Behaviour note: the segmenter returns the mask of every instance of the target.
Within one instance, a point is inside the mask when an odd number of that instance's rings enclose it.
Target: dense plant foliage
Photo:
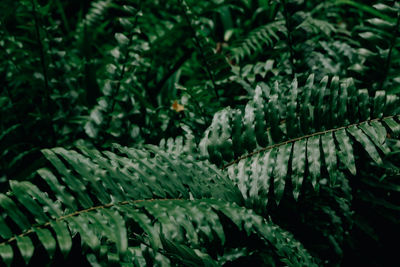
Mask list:
[[[389,0],[354,1],[348,0],[321,1],[307,0],[218,0],[204,1],[182,0],[98,0],[88,1],[2,0],[0,4],[0,84],[0,263],[9,266],[59,264],[146,266],[340,266],[392,266],[397,260],[396,247],[391,245],[399,239],[400,181],[400,98],[400,3]]]

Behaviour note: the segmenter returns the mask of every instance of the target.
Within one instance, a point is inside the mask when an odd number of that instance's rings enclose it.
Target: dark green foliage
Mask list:
[[[329,176],[329,183],[334,187],[341,164],[351,174],[356,175],[356,171],[353,139],[361,144],[372,160],[379,165],[383,164],[380,154],[388,154],[390,150],[386,143],[388,133],[385,127],[389,128],[389,134],[395,134],[396,129],[399,125],[397,121],[400,110],[398,105],[400,99],[394,95],[386,95],[384,91],[376,91],[374,97],[369,97],[368,91],[355,89],[350,80],[344,80],[341,84],[336,76],[331,79],[324,77],[318,85],[314,85],[314,77],[312,74],[307,80],[305,86],[298,88],[297,79],[294,80],[286,95],[278,94],[283,91],[276,82],[274,87],[269,87],[264,84],[257,86],[253,100],[246,105],[243,116],[240,110],[225,109],[216,114],[213,122],[205,134],[205,138],[200,143],[203,154],[210,158],[212,162],[220,165],[223,161],[228,162],[236,158],[236,160],[223,166],[234,176],[238,173],[253,173],[258,169],[257,162],[265,162],[256,176],[265,177],[275,177],[275,193],[278,203],[283,192],[285,185],[284,181],[290,168],[293,172],[292,183],[294,187],[294,198],[298,198],[305,172],[309,173],[312,185],[316,188],[320,180],[321,167],[323,166]],[[258,189],[246,186],[246,190],[253,191],[256,197]],[[250,181],[254,182],[254,186],[258,187],[257,178],[253,176]],[[242,156],[245,151],[249,151],[248,155]],[[243,164],[238,161],[248,161]]]
[[[0,195],[0,205],[8,222],[2,221],[0,252],[3,261],[9,264],[13,261],[13,250],[18,251],[28,265],[35,250],[32,239],[35,233],[52,260],[57,246],[63,255],[67,256],[71,249],[73,236],[79,233],[85,251],[97,256],[88,261],[98,260],[104,263],[113,260],[114,255],[122,262],[135,262],[138,266],[150,261],[201,266],[216,266],[225,262],[234,262],[243,257],[251,256],[254,260],[264,264],[274,264],[280,261],[299,266],[311,266],[312,258],[292,236],[272,223],[237,205],[242,203],[242,198],[238,190],[226,176],[213,166],[204,162],[176,158],[154,148],[152,152],[124,148],[117,146],[118,150],[128,156],[117,155],[111,152],[101,153],[95,150],[83,150],[90,158],[76,152],[58,148],[43,151],[46,157],[60,173],[62,179],[58,179],[49,169],[39,169],[38,173],[53,194],[46,194],[41,189],[29,182],[10,181],[11,189],[7,195]],[[238,242],[233,239],[241,235],[248,236],[247,242]],[[12,232],[19,235],[13,237]],[[63,161],[69,162],[66,166]]]
[[[384,0],[362,1],[340,0],[335,1],[275,0],[268,1],[120,0],[67,1],[61,0],[2,0],[0,4],[0,217],[0,263],[9,266],[39,265],[216,266],[393,266],[397,261],[396,243],[400,236],[398,213],[400,207],[399,158],[400,152],[400,44],[400,6],[398,1]]]

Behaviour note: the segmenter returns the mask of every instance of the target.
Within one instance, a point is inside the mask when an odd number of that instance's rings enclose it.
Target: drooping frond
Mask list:
[[[312,185],[317,188],[323,172],[328,174],[331,186],[335,184],[337,172],[343,170],[342,166],[352,174],[356,174],[355,158],[359,151],[353,147],[357,143],[361,144],[372,160],[382,166],[382,155],[391,152],[385,142],[388,134],[397,135],[400,129],[398,121],[399,109],[397,95],[388,95],[383,91],[377,91],[373,96],[369,96],[367,90],[357,90],[349,79],[340,82],[337,76],[331,79],[324,77],[319,84],[315,84],[312,74],[303,87],[298,87],[296,78],[285,95],[277,82],[272,89],[262,84],[257,87],[254,98],[245,106],[245,111],[226,109],[216,114],[200,145],[203,154],[212,161],[227,168],[232,178],[237,179],[239,184],[249,183],[241,189],[244,196],[251,194],[258,196],[260,190],[268,192],[270,184],[272,182],[276,200],[279,204],[289,175],[292,184],[294,198],[298,198],[304,179],[310,177]]]
[[[38,241],[42,244],[50,259],[60,256],[59,251],[66,257],[79,234],[88,262],[132,262],[137,266],[145,266],[151,262],[203,266],[218,266],[228,262],[233,263],[249,257],[263,265],[274,264],[280,262],[297,266],[313,266],[313,260],[306,250],[287,232],[249,210],[238,206],[234,202],[241,203],[241,195],[226,176],[209,164],[176,158],[154,148],[150,151],[142,151],[116,146],[117,150],[126,156],[82,148],[83,154],[59,148],[43,151],[46,157],[59,172],[60,179],[48,169],[42,169],[38,171],[42,179],[38,186],[29,182],[10,181],[11,187],[9,193],[0,195],[0,205],[2,212],[0,219],[0,257],[8,265],[18,260],[19,254],[27,265],[35,254]],[[240,237],[246,237],[245,243]]]
[[[143,150],[130,149],[116,145],[116,149],[127,156],[121,156],[111,152],[102,153],[82,147],[83,152],[87,157],[77,152],[58,148],[51,150],[44,150],[45,155],[63,176],[66,183],[73,182],[73,178],[81,177],[77,183],[76,188],[82,196],[95,192],[98,197],[103,196],[97,201],[103,203],[111,200],[102,187],[98,187],[98,179],[104,181],[104,187],[111,191],[112,198],[118,201],[124,201],[127,197],[131,199],[158,198],[187,198],[191,196],[196,198],[211,197],[225,199],[225,194],[232,194],[228,199],[235,199],[240,204],[240,196],[229,180],[215,167],[204,162],[199,162],[189,158],[185,159],[179,159],[153,147],[148,147],[152,150]],[[82,208],[88,208],[93,202],[81,202]],[[76,171],[77,175],[69,172],[70,167]],[[63,162],[64,160],[68,162],[68,167]],[[79,186],[81,182],[84,187]],[[79,188],[84,188],[83,192]]]

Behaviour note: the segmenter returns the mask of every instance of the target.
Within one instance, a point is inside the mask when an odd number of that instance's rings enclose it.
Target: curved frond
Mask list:
[[[242,202],[240,194],[220,171],[207,164],[172,157],[154,148],[150,151],[142,151],[116,146],[117,150],[127,156],[81,148],[84,154],[59,148],[43,151],[46,157],[54,166],[60,174],[60,179],[46,168],[38,171],[42,179],[40,187],[29,182],[10,181],[11,189],[7,194],[0,194],[0,205],[2,212],[0,223],[0,256],[8,266],[16,260],[17,255],[21,255],[27,265],[36,253],[36,242],[40,242],[50,258],[59,257],[58,250],[67,258],[78,234],[81,239],[83,250],[88,256],[89,261],[111,262],[116,259],[121,262],[132,262],[141,267],[150,262],[164,261],[169,264],[177,264],[203,266],[215,266],[249,257],[263,265],[275,264],[276,261],[297,266],[313,266],[313,260],[306,250],[287,232],[249,210],[223,200]],[[235,239],[241,236],[246,237],[246,241]]]
[[[255,52],[261,51],[265,46],[271,47],[283,37],[278,36],[280,35],[284,36],[286,33],[285,23],[284,20],[276,20],[265,25],[259,27],[255,29],[250,32],[245,36],[235,41],[232,46],[229,50],[233,59],[237,62],[241,60],[245,57],[251,55]]]
[[[245,106],[245,111],[226,109],[216,114],[200,145],[203,154],[212,161],[228,169],[230,176],[241,184],[249,180],[248,186],[241,188],[243,195],[248,198],[251,191],[256,197],[261,192],[268,192],[270,183],[273,183],[275,200],[279,203],[289,177],[294,188],[293,195],[297,199],[304,179],[308,176],[313,186],[317,189],[322,175],[326,172],[330,178],[329,183],[334,186],[337,174],[345,168],[352,174],[356,174],[356,156],[359,152],[354,146],[360,144],[376,164],[382,165],[382,156],[391,151],[385,143],[388,134],[398,135],[399,106],[394,103],[400,103],[396,95],[388,95],[383,91],[378,91],[371,97],[366,90],[357,90],[349,79],[339,82],[337,76],[331,79],[324,77],[318,85],[314,83],[312,74],[303,87],[299,87],[295,78],[287,95],[279,94],[279,86],[276,82],[275,87],[257,86],[254,98]]]

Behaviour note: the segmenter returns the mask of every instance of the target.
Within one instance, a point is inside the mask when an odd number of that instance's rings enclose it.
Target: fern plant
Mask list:
[[[272,1],[114,0],[97,0],[87,4],[68,1],[5,1],[0,6],[5,12],[0,15],[0,69],[0,154],[0,263],[7,266],[73,264],[101,266],[117,265],[130,266],[323,266],[391,266],[396,258],[396,248],[390,245],[400,237],[398,214],[399,206],[400,112],[398,90],[398,58],[399,7],[397,1],[375,0],[364,3],[353,1],[276,0]]]
[[[330,111],[323,101],[333,102],[339,80],[335,76],[332,80],[330,88],[326,88],[328,78],[323,79],[319,86],[314,86],[312,75],[305,86],[299,89],[296,80],[291,85],[289,97],[275,98],[273,89],[259,86],[253,101],[248,104],[242,118],[239,111],[225,110],[216,115],[201,144],[203,155],[214,161],[244,154],[244,150],[253,151],[257,145],[266,147],[239,158],[226,166],[222,172],[209,163],[200,161],[198,157],[178,157],[152,146],[145,150],[130,149],[115,145],[116,152],[102,152],[82,146],[80,153],[59,148],[42,151],[60,175],[61,180],[48,169],[42,169],[38,171],[42,181],[37,185],[27,182],[10,181],[11,190],[2,196],[0,204],[3,210],[1,256],[8,265],[13,262],[14,254],[21,255],[25,262],[29,263],[35,250],[34,240],[31,235],[36,234],[51,259],[58,250],[65,255],[70,251],[73,239],[79,234],[88,262],[128,261],[140,265],[161,261],[169,264],[200,265],[216,265],[239,262],[246,259],[264,265],[275,264],[280,261],[295,266],[301,265],[310,266],[314,261],[304,247],[287,232],[260,216],[264,215],[271,196],[278,206],[283,199],[285,186],[291,182],[292,188],[290,194],[298,202],[300,190],[308,184],[318,190],[325,191],[338,185],[336,191],[345,190],[347,175],[356,174],[355,158],[362,152],[354,148],[354,140],[361,144],[374,162],[382,166],[383,162],[380,155],[392,151],[387,144],[387,128],[390,134],[397,134],[400,125],[397,121],[398,108],[395,104],[398,97],[378,92],[377,96],[370,98],[361,90],[356,90],[347,79],[340,86],[342,99],[336,98],[338,105]],[[345,214],[338,214],[327,207],[326,212],[333,212],[331,220],[337,216],[350,216],[348,204],[340,203],[338,198],[346,196],[345,192],[334,197]],[[274,118],[269,108],[264,114],[263,106],[278,107],[274,114],[278,115],[280,103],[293,107],[285,114]],[[242,230],[249,243],[245,246],[227,237],[233,229],[237,237]],[[341,253],[340,242],[337,236],[332,236],[332,244],[336,247],[337,253]],[[267,94],[275,104],[271,106],[263,94]],[[276,125],[266,123],[265,118],[273,118]],[[260,244],[250,251],[252,241]],[[357,99],[355,107],[350,104]],[[276,143],[270,146],[265,141]],[[308,128],[301,127],[307,122]],[[349,110],[357,107],[357,112]],[[261,214],[256,215],[251,209]]]
[[[141,266],[148,264],[177,264],[205,266],[218,266],[224,263],[233,263],[247,257],[261,264],[280,262],[295,265],[309,266],[312,262],[312,258],[299,242],[295,241],[291,235],[271,222],[240,206],[243,197],[226,175],[208,163],[174,157],[153,147],[147,151],[131,149],[117,146],[118,154],[83,148],[81,153],[60,148],[42,151],[61,175],[60,180],[48,168],[37,171],[43,180],[42,186],[51,190],[46,193],[39,187],[29,182],[12,181],[10,193],[1,195],[0,207],[4,210],[1,225],[1,234],[3,241],[0,246],[0,255],[9,266],[17,255],[21,255],[26,264],[29,264],[35,251],[36,241],[42,244],[50,259],[56,260],[60,253],[67,256],[71,249],[73,239],[80,235],[83,249],[87,254],[87,260],[93,264],[98,261],[104,264],[118,261]],[[239,235],[248,236],[246,244],[236,239]]]
[[[263,214],[270,214],[281,206],[280,201],[284,200],[284,205],[303,205],[305,201],[309,207],[318,206],[333,217],[327,220],[324,231],[326,235],[333,226],[331,221],[336,219],[340,230],[336,230],[336,236],[325,236],[326,244],[330,244],[336,261],[343,256],[342,246],[345,238],[344,233],[351,230],[351,205],[353,194],[349,186],[352,182],[351,177],[358,175],[357,170],[360,147],[368,154],[369,158],[363,157],[366,162],[370,161],[382,169],[388,168],[385,157],[392,153],[387,141],[387,136],[398,136],[398,105],[399,99],[394,95],[386,95],[384,91],[377,91],[374,97],[369,97],[367,90],[356,90],[350,79],[345,79],[340,82],[339,77],[323,78],[319,84],[314,84],[314,76],[310,75],[304,86],[299,87],[296,78],[289,89],[280,88],[277,82],[273,88],[261,83],[256,89],[254,97],[243,110],[225,109],[215,115],[213,122],[200,143],[201,154],[226,170],[231,178],[238,186],[245,200],[245,205]],[[321,192],[321,197],[328,194],[336,211],[322,202],[309,203],[309,198],[315,193]],[[300,220],[305,220],[308,215],[304,215]],[[308,242],[309,236],[302,242]]]

